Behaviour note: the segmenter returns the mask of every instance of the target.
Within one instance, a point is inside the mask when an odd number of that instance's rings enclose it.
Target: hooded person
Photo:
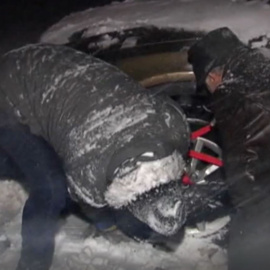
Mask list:
[[[12,157],[27,145],[32,152],[39,147],[27,137],[29,133],[44,140],[59,157],[67,179],[67,188],[72,199],[80,204],[86,214],[93,208],[100,208],[107,206],[116,209],[127,207],[131,213],[154,230],[165,235],[171,235],[177,232],[187,219],[180,184],[176,181],[181,178],[185,167],[185,159],[189,146],[189,127],[183,113],[173,102],[149,94],[138,84],[115,67],[93,57],[66,47],[51,45],[29,45],[3,55],[0,62],[0,108],[17,123],[21,125],[24,133],[8,144],[7,135],[3,141],[0,135],[0,146]],[[36,252],[41,249],[32,238],[30,245],[27,241],[32,237],[34,228],[28,231],[23,219],[23,246],[27,246],[28,253],[32,261],[42,260],[46,256]],[[42,169],[43,147],[41,152],[31,159],[31,165],[28,164],[28,171]],[[31,266],[21,263],[19,269],[48,269],[51,259],[46,263],[35,264]],[[54,181],[59,175],[55,173],[47,174],[43,168],[44,182],[48,178]],[[29,214],[35,206],[35,202],[32,198],[30,210],[25,211],[25,218],[29,220]],[[0,134],[5,134],[6,130],[15,128],[1,125]],[[55,205],[48,206],[46,199],[46,211],[50,213]],[[53,251],[52,235],[47,239]],[[42,239],[42,229],[39,229],[39,239]],[[42,177],[37,173],[34,178]],[[161,190],[162,185],[169,187]],[[19,147],[13,145],[20,142]],[[22,138],[28,138],[22,143]],[[40,201],[42,196],[36,196]],[[51,163],[54,159],[48,158]]]
[[[222,146],[225,172],[231,198],[237,210],[236,214],[232,218],[232,223],[230,227],[230,240],[228,252],[229,258],[229,270],[253,269],[258,266],[262,269],[270,269],[270,259],[267,251],[270,247],[270,231],[269,227],[270,217],[270,185],[269,178],[270,172],[268,163],[270,162],[270,120],[269,116],[270,104],[270,92],[269,88],[270,70],[269,52],[265,49],[252,49],[242,43],[231,30],[225,27],[210,32],[191,47],[188,53],[188,60],[192,65],[196,77],[198,90],[206,87],[210,93],[211,107],[216,120],[216,124],[220,134]]]

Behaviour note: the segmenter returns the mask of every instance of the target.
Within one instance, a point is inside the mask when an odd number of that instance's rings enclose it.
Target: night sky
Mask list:
[[[0,54],[10,49],[21,46],[27,43],[36,42],[42,32],[48,28],[51,25],[59,20],[64,16],[69,14],[72,12],[83,10],[92,7],[105,5],[113,1],[111,0],[0,0]]]

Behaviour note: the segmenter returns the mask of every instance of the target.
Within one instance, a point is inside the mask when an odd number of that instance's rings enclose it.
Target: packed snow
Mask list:
[[[131,240],[124,236],[118,231],[105,233],[102,235],[98,235],[93,228],[89,230],[88,225],[83,221],[71,215],[63,225],[56,239],[56,247],[54,260],[51,270],[67,269],[70,270],[106,270],[104,269],[121,270],[127,269],[134,270],[142,269],[149,270],[226,270],[226,251],[213,243],[214,239],[219,239],[222,235],[223,229],[229,221],[228,217],[222,218],[212,223],[206,223],[204,231],[200,231],[196,228],[186,228],[185,236],[181,245],[173,253],[167,252],[154,248],[149,244],[136,242]],[[18,184],[8,181],[2,181],[0,184],[1,193],[0,202],[0,215],[1,219],[0,240],[0,269],[14,270],[18,260],[21,244],[20,229],[22,210],[27,195]]]
[[[64,18],[46,31],[39,41],[58,44],[65,44],[74,33],[83,31],[83,37],[88,37],[115,31],[120,31],[145,26],[155,26],[159,28],[173,28],[194,31],[209,31],[219,27],[228,26],[245,42],[260,36],[270,37],[270,6],[264,1],[219,0],[133,0],[122,3],[115,3],[109,6],[90,9],[72,14]]]

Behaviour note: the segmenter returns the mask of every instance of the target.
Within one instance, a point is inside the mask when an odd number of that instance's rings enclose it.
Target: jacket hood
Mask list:
[[[193,70],[195,74],[197,82],[197,88],[201,87],[205,82],[205,80],[209,72],[214,68],[220,66],[225,65],[226,63],[235,52],[237,50],[241,47],[246,47],[231,30],[227,27],[223,27],[210,32],[200,40],[191,47],[188,52],[188,59],[189,63],[193,66]]]

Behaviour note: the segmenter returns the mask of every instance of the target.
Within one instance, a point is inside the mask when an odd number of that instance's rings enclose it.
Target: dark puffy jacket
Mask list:
[[[270,63],[269,52],[265,49],[251,49],[243,47],[236,52],[228,61],[225,67],[225,73],[223,83],[214,94],[212,106],[222,138],[224,155],[225,169],[229,186],[234,203],[239,206],[248,204],[269,195],[270,181]]]
[[[62,160],[68,177],[70,191],[74,198],[96,207],[101,207],[107,204],[103,195],[108,186],[108,168],[114,163],[114,168],[130,156],[131,151],[134,156],[150,151],[156,152],[155,158],[161,158],[166,156],[176,149],[183,154],[187,151],[189,142],[188,129],[184,116],[171,105],[158,97],[150,97],[142,87],[116,68],[104,62],[93,57],[62,46],[48,45],[30,45],[10,52],[2,57],[0,63],[0,108],[15,116],[20,123],[29,126],[31,132],[41,136],[50,143]],[[119,148],[123,156],[117,154]]]

